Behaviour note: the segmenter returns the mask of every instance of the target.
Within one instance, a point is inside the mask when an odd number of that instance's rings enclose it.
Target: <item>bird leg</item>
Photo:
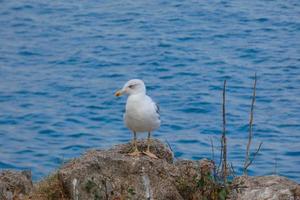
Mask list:
[[[140,156],[141,152],[138,150],[137,145],[137,140],[136,133],[134,130],[133,148],[134,148],[133,152],[129,153],[128,154],[128,155],[133,156]]]
[[[154,154],[150,152],[150,145],[151,141],[150,136],[151,136],[151,132],[148,132],[147,145],[147,150],[143,152],[143,153],[151,158],[153,158],[157,159],[158,157]]]

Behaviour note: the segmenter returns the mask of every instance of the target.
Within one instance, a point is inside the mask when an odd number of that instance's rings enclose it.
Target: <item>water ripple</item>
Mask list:
[[[98,1],[93,0],[79,4],[75,1],[57,2],[48,0],[34,4],[28,0],[22,1],[1,1],[0,20],[0,168],[32,169],[34,179],[39,179],[60,165],[64,159],[78,156],[89,148],[107,148],[115,144],[130,141],[131,132],[125,128],[122,114],[124,110],[125,98],[116,98],[112,95],[128,79],[139,77],[145,80],[149,94],[160,103],[162,126],[153,136],[168,141],[174,150],[176,158],[197,159],[211,156],[210,138],[213,138],[216,148],[219,149],[219,138],[222,130],[221,101],[222,80],[227,79],[227,122],[229,155],[238,173],[242,173],[242,167],[246,144],[253,78],[254,72],[258,74],[257,100],[254,117],[254,146],[260,141],[264,142],[261,153],[250,170],[250,174],[255,175],[273,174],[274,159],[277,159],[279,173],[300,182],[299,162],[300,103],[299,38],[300,26],[298,9],[300,5],[297,1],[262,1],[256,0],[246,3],[242,1],[201,2],[151,1],[132,2]]]

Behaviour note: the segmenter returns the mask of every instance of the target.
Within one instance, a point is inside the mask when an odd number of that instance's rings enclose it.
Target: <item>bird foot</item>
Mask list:
[[[141,154],[141,152],[137,150],[134,151],[130,153],[127,154],[130,156],[140,156]]]
[[[151,153],[148,149],[147,151],[144,151],[143,154],[144,154],[151,158],[158,159],[158,158],[155,154]]]

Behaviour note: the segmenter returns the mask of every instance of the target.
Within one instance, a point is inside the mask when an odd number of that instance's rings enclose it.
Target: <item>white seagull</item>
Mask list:
[[[157,158],[157,156],[150,152],[150,142],[151,132],[159,128],[161,121],[160,123],[159,107],[150,97],[146,95],[146,89],[145,85],[143,81],[139,79],[132,79],[127,82],[123,87],[123,88],[115,93],[115,96],[120,96],[125,93],[129,95],[128,96],[126,106],[126,110],[124,116],[124,122],[127,127],[133,132],[134,136],[133,141],[134,149],[132,153],[129,153],[129,155],[134,156],[139,156],[141,152],[137,149],[137,139],[136,134],[139,132],[148,132],[147,146],[147,150],[143,153],[152,158]]]

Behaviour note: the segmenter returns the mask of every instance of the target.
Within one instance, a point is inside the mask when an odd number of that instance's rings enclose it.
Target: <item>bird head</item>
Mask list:
[[[118,90],[115,94],[116,97],[123,95],[124,93],[129,95],[136,94],[144,94],[146,93],[146,89],[145,85],[143,81],[139,79],[134,79],[130,80],[126,83],[125,84],[122,89]]]

